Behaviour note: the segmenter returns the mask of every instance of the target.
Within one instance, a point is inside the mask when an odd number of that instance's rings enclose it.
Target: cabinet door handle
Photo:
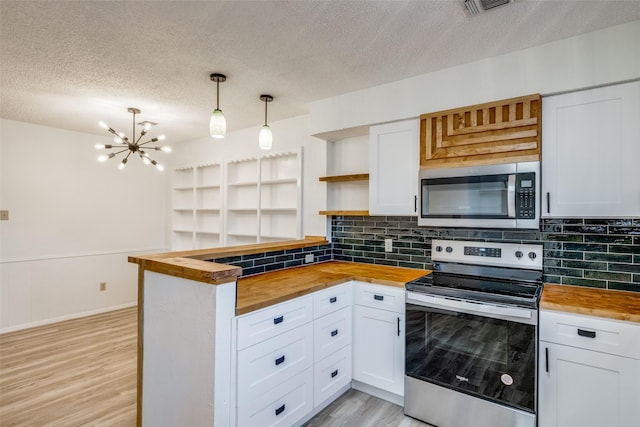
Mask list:
[[[276,366],[282,364],[285,360],[285,355],[284,355],[276,359],[275,360],[275,364]]]
[[[335,297],[331,297],[329,300],[330,303],[336,303],[337,301],[337,297],[333,296]]]
[[[400,317],[398,317],[397,320],[397,336],[400,336]]]
[[[276,324],[282,323],[284,318],[282,315],[278,317],[273,319],[273,323]]]
[[[374,299],[379,301],[383,301],[384,300],[384,296],[382,295],[374,295]]]
[[[548,372],[549,372],[549,360],[548,347],[546,347],[545,350],[545,371]]]
[[[548,192],[546,193],[547,209],[547,213],[550,213],[550,192]]]
[[[590,338],[594,338],[596,337],[596,333],[595,331],[591,331],[585,330],[578,328],[577,331],[578,335],[584,337]]]
[[[417,212],[417,195],[414,195],[414,212]]]
[[[337,369],[332,372],[331,373],[331,377],[333,378],[337,376],[338,374],[338,369]]]
[[[277,416],[281,414],[281,413],[285,411],[285,404],[283,404],[283,405],[275,410],[275,415]]]
[[[337,335],[338,333],[338,329],[334,329],[336,330],[331,331],[331,336],[333,337]]]

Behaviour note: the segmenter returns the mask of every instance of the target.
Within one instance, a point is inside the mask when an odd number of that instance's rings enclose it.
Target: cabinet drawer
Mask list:
[[[318,318],[330,313],[351,305],[353,300],[353,289],[351,283],[344,283],[346,284],[339,285],[317,292],[313,294],[314,318]]]
[[[298,374],[313,364],[313,325],[309,323],[300,327],[242,350],[238,352],[237,368],[238,372],[238,399],[240,404],[250,401],[260,394],[267,393],[278,384]]]
[[[242,349],[302,325],[312,320],[312,300],[310,296],[305,296],[238,317],[237,322],[237,348]]]
[[[540,340],[550,342],[632,358],[640,359],[640,324],[601,318],[597,317],[563,313],[554,311],[540,310]]]
[[[339,350],[325,358],[315,364],[314,371],[314,405],[318,406],[344,386],[350,383],[352,378],[351,357],[351,346],[349,345]]]
[[[405,300],[405,292],[404,288],[398,288],[390,286],[378,285],[360,282],[355,282],[355,304],[361,305],[398,312],[404,312]]]
[[[320,360],[339,349],[351,343],[352,337],[352,311],[351,307],[346,307],[338,311],[334,312],[314,321],[314,352],[316,361]]]
[[[262,427],[291,426],[313,410],[313,369],[309,368],[298,375],[284,382],[277,384],[266,393],[262,394],[252,401],[246,404],[238,406],[238,427]]]

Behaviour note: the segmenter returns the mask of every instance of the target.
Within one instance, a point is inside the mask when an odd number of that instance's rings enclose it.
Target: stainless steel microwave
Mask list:
[[[540,162],[524,162],[482,166],[434,169],[421,169],[420,174],[420,210],[418,220],[418,226],[502,228],[537,229],[539,225]]]

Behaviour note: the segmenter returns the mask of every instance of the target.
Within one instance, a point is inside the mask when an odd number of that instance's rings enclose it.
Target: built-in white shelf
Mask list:
[[[293,152],[277,153],[248,158],[232,160],[220,163],[185,167],[174,170],[172,186],[172,250],[182,250],[229,245],[297,239],[301,238],[302,160],[302,148]]]

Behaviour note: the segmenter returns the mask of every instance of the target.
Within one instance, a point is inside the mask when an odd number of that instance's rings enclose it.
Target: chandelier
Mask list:
[[[164,135],[152,138],[144,142],[140,142],[142,138],[146,135],[148,131],[155,123],[147,121],[138,124],[144,126],[136,140],[136,122],[135,118],[136,114],[140,114],[140,110],[136,108],[128,108],[128,112],[133,114],[132,138],[131,140],[122,132],[117,132],[102,121],[98,122],[101,127],[114,135],[113,144],[96,144],[95,148],[101,150],[106,149],[115,151],[98,157],[98,161],[103,162],[116,156],[122,153],[126,153],[118,166],[121,171],[126,165],[129,157],[133,154],[137,154],[146,165],[154,165],[160,172],[165,168],[155,160],[151,158],[145,150],[151,150],[167,152],[171,152],[170,146],[159,146],[157,145],[147,146],[147,144],[156,143],[165,139]]]

